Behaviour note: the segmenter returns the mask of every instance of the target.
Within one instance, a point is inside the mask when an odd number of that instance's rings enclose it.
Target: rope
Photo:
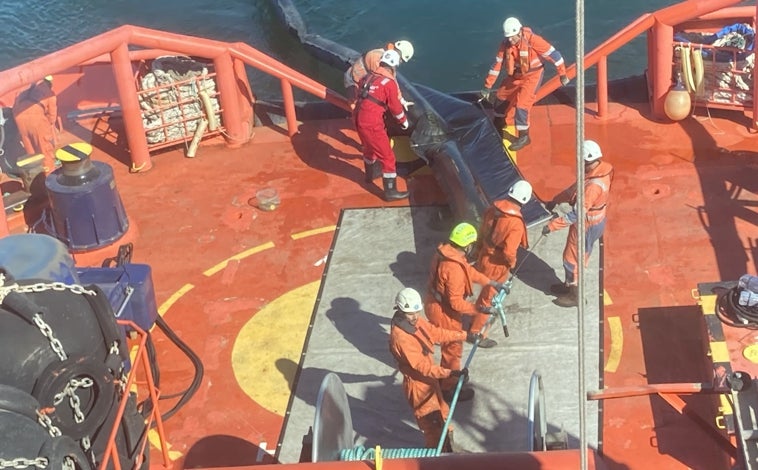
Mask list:
[[[436,448],[400,448],[398,449],[381,449],[381,457],[391,459],[434,457],[440,456]],[[350,449],[344,449],[340,451],[339,457],[340,461],[351,461],[376,460],[376,448],[367,448],[360,445]]]
[[[587,458],[585,450],[587,446],[586,425],[586,410],[584,338],[584,290],[585,284],[584,267],[585,245],[585,227],[584,192],[582,187],[584,182],[585,170],[582,155],[582,146],[584,139],[585,124],[584,115],[585,103],[584,30],[584,0],[576,0],[576,69],[577,73],[576,82],[576,133],[577,199],[576,206],[579,212],[577,223],[578,234],[577,247],[577,274],[579,282],[577,288],[578,346],[578,383],[580,451],[580,466],[581,470],[587,470]]]

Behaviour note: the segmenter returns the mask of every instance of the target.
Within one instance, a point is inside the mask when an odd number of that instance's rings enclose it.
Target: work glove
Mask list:
[[[488,101],[490,97],[492,90],[491,88],[483,88],[480,92],[480,101]]]
[[[469,343],[474,343],[481,340],[483,336],[479,333],[477,333],[467,332],[467,336],[466,341]]]
[[[549,225],[545,225],[542,230],[541,233],[543,236],[548,235],[551,231],[549,227]]]
[[[479,312],[487,315],[491,315],[497,313],[497,310],[493,307],[479,306],[477,309]]]
[[[401,125],[401,129],[406,130],[409,128],[409,124],[408,120],[405,120]]]
[[[506,283],[500,283],[495,281],[491,281],[490,284],[493,287],[498,291],[503,290],[505,290],[506,294],[510,294],[510,290]]]
[[[465,381],[469,374],[468,368],[464,368],[460,370],[451,370],[450,377],[453,377],[457,378],[463,376]]]
[[[401,104],[405,110],[406,111],[408,111],[409,107],[414,105],[415,103],[411,101],[408,101],[403,98],[400,99]]]
[[[562,86],[566,86],[569,84],[570,80],[566,75],[561,75],[560,77],[560,81]]]

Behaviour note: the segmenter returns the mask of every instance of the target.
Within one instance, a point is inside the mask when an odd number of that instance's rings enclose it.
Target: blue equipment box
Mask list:
[[[142,264],[132,264],[128,263],[114,268],[76,268],[82,285],[94,284],[101,288],[107,297],[117,319],[124,320],[130,320],[145,331],[149,331],[155,323],[158,314],[150,266]]]

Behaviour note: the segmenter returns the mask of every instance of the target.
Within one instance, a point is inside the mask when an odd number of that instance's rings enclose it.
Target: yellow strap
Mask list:
[[[17,166],[21,167],[42,161],[44,159],[44,155],[42,154],[37,154],[17,161]]]

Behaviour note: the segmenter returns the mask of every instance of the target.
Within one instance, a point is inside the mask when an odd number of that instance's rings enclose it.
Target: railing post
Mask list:
[[[669,25],[656,21],[652,29],[653,36],[652,45],[653,53],[651,58],[654,63],[652,68],[653,72],[652,83],[652,113],[655,118],[660,119],[667,119],[664,108],[665,99],[671,84],[672,75],[673,27]]]
[[[222,110],[222,120],[227,138],[227,146],[234,148],[238,147],[247,141],[248,136],[245,133],[239,102],[239,93],[237,87],[234,68],[231,53],[227,51],[213,59],[219,95],[219,100]]]
[[[112,67],[114,74],[120,102],[126,137],[132,161],[131,172],[147,171],[153,167],[149,152],[147,139],[142,121],[140,106],[135,87],[133,71],[129,55],[128,44],[124,42],[111,52]]]
[[[603,55],[600,58],[597,64],[597,76],[596,80],[597,98],[597,117],[602,118],[606,117],[608,112],[608,85],[607,62],[607,56]]]
[[[288,129],[288,134],[291,138],[298,132],[298,128],[294,98],[292,86],[290,82],[285,79],[280,79],[283,98],[283,103]]]

